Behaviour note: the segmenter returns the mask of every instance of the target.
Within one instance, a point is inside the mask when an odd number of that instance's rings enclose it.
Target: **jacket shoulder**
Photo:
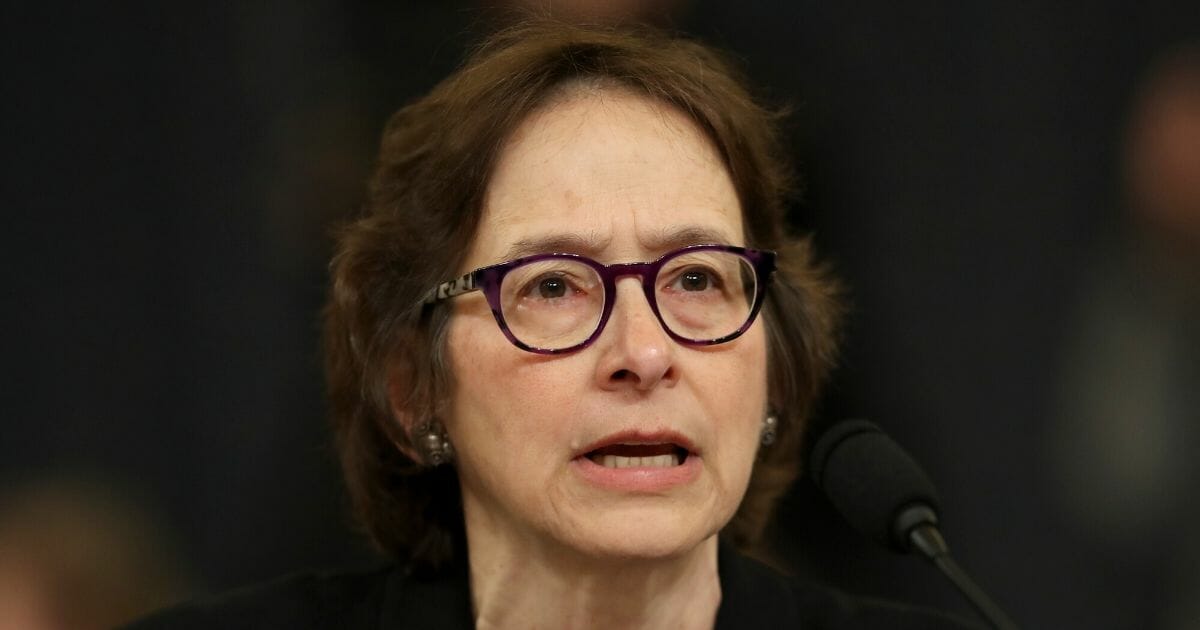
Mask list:
[[[797,599],[808,602],[805,618],[812,627],[846,630],[888,629],[893,630],[982,630],[984,626],[946,612],[931,608],[899,602],[855,596],[833,589],[796,585]]]
[[[377,570],[355,573],[292,575],[259,585],[238,589],[222,595],[199,599],[161,611],[127,626],[125,630],[182,630],[224,628],[235,630],[261,628],[287,628],[300,629],[374,627],[377,623],[387,581],[394,569],[382,568]]]
[[[963,630],[983,627],[954,615],[930,608],[889,601],[854,596],[838,590],[785,575],[768,566],[727,549],[722,549],[719,563],[723,595],[722,606],[718,609],[717,628],[768,627],[797,627],[831,630],[860,630],[877,629],[900,630]]]

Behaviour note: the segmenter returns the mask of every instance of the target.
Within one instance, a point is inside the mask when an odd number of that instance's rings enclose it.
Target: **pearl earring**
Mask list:
[[[451,462],[454,457],[454,450],[440,422],[433,421],[420,426],[417,431],[419,447],[425,455],[429,464],[434,467]]]
[[[769,414],[764,419],[761,434],[761,444],[764,446],[770,446],[776,441],[778,420],[774,414]]]

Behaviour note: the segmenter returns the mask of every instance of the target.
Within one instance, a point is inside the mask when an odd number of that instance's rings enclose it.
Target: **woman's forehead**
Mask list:
[[[647,251],[697,242],[743,242],[742,213],[734,185],[712,142],[688,117],[671,107],[622,90],[606,92],[589,91],[557,100],[522,123],[502,151],[488,188],[471,258],[482,264],[556,246],[591,254],[629,250]]]

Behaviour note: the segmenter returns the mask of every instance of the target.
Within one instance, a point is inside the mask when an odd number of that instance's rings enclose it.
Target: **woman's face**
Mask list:
[[[616,302],[606,328],[592,345],[571,353],[549,356],[522,351],[510,343],[496,324],[482,293],[455,298],[447,343],[456,386],[445,425],[456,452],[469,534],[535,542],[595,556],[660,557],[687,551],[718,531],[734,514],[748,485],[766,406],[766,342],[761,321],[733,342],[707,347],[683,346],[668,338],[648,303],[636,276],[618,279]],[[679,246],[708,242],[744,245],[742,213],[731,179],[707,138],[680,112],[626,92],[592,90],[561,98],[524,122],[503,150],[489,187],[480,224],[462,272],[530,254],[567,250],[607,264],[651,260]],[[634,467],[614,468],[619,456],[663,455]]]

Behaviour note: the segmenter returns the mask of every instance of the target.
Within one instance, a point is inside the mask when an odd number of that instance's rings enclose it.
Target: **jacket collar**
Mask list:
[[[718,573],[722,595],[715,625],[717,630],[751,627],[791,627],[800,619],[794,594],[780,575],[764,565],[739,554],[728,543],[721,541],[718,547]],[[469,586],[469,575],[465,562],[432,576],[416,576],[409,572],[397,570],[389,577],[380,617],[380,630],[408,627],[431,627],[468,630],[474,627],[474,623]]]

